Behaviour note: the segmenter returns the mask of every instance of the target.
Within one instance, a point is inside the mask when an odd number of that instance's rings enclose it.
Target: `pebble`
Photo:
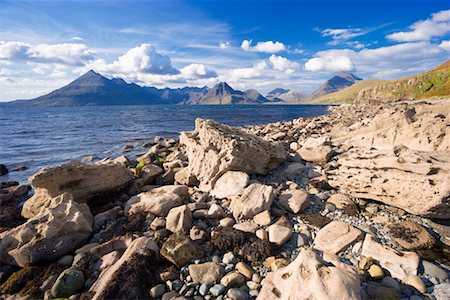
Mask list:
[[[232,252],[228,252],[226,253],[225,253],[223,257],[222,262],[227,265],[230,264],[235,264],[237,262],[237,258],[235,256]]]
[[[369,267],[368,272],[368,273],[372,279],[379,279],[383,278],[384,274],[384,273],[381,267],[375,264],[373,264]]]
[[[393,278],[389,276],[386,277],[385,276],[381,282],[382,285],[388,287],[394,288],[395,290],[400,291],[400,284]]]
[[[153,298],[160,298],[165,292],[165,286],[162,284],[158,284],[150,289],[150,296]]]
[[[240,287],[246,283],[245,277],[243,275],[236,271],[232,271],[224,276],[220,281],[220,283],[226,287],[231,288],[236,287]]]
[[[227,217],[222,219],[219,222],[220,226],[225,227],[230,227],[234,225],[235,224],[235,220],[233,218]]]
[[[258,273],[254,273],[252,276],[252,281],[257,283],[261,283],[262,279],[260,275]]]
[[[66,255],[62,257],[56,262],[59,264],[65,266],[71,266],[73,262],[74,258],[74,256],[70,255]]]
[[[79,291],[83,288],[85,280],[83,272],[80,271],[74,268],[70,268],[63,271],[58,277],[56,281],[51,290],[51,295],[56,298],[65,297],[71,296]]]
[[[260,284],[252,281],[247,281],[247,283],[246,283],[249,289],[252,290],[256,290],[260,288],[261,286]]]
[[[426,291],[426,287],[423,281],[419,276],[415,275],[409,275],[404,279],[404,283],[413,287],[418,291],[421,293],[423,293]]]
[[[217,297],[224,294],[226,290],[226,287],[224,285],[220,284],[215,284],[215,285],[211,287],[209,291],[213,296]]]
[[[237,271],[248,279],[251,279],[254,273],[254,271],[252,267],[247,264],[243,262],[238,262],[236,265],[236,269]]]
[[[239,288],[230,288],[227,293],[227,297],[232,300],[247,300],[249,297],[248,292],[244,290]]]
[[[207,294],[209,290],[209,286],[206,284],[202,284],[199,288],[199,293],[203,296],[205,296]]]
[[[274,224],[274,225],[269,226],[268,229],[269,241],[278,245],[282,245],[287,241],[288,241],[292,234],[292,229],[282,226]]]
[[[264,240],[268,240],[268,234],[266,230],[262,229],[258,229],[255,233],[255,234],[259,239]]]
[[[424,260],[425,261],[422,261],[424,272],[425,275],[429,275],[428,276],[437,278],[440,281],[444,281],[449,278],[448,277],[447,273],[441,268],[438,266],[428,261]]]

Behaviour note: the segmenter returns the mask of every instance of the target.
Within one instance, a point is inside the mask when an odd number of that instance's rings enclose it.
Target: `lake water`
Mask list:
[[[9,175],[0,177],[0,182],[11,180],[25,182],[29,176],[45,166],[50,166],[91,155],[96,159],[120,156],[122,147],[128,144],[132,144],[136,146],[131,153],[126,154],[133,159],[137,154],[147,152],[141,145],[145,141],[153,140],[154,136],[162,136],[166,138],[176,138],[181,131],[189,131],[194,129],[194,121],[197,117],[214,120],[231,125],[252,125],[293,119],[301,117],[311,117],[327,113],[328,107],[323,105],[279,105],[253,106],[249,105],[229,106],[201,106],[149,105],[147,106],[47,107],[26,108],[0,107],[0,163],[5,164],[10,171]],[[24,165],[29,170],[11,172],[15,167]]]

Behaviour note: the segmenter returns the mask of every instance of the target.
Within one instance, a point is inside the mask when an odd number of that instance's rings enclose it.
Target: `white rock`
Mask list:
[[[250,178],[248,174],[244,172],[233,171],[229,171],[224,174],[215,182],[214,187],[210,194],[216,198],[220,199],[227,198],[231,198],[239,195],[247,186]]]
[[[265,210],[269,210],[271,206],[274,199],[276,193],[274,189],[270,186],[265,185],[257,183],[253,183],[246,188],[242,196],[231,201],[230,209],[233,213],[233,215],[236,220],[241,219],[248,219]]]

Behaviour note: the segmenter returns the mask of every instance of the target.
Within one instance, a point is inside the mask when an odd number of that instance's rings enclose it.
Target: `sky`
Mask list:
[[[119,77],[139,85],[160,87],[211,86],[224,80],[234,88],[243,90],[255,88],[264,94],[275,88],[284,88],[309,93],[339,71],[349,71],[363,78],[394,79],[424,72],[448,60],[450,56],[450,6],[448,1],[433,0],[323,1],[222,1],[215,0],[203,1],[118,1],[6,1],[0,0],[0,101],[34,98],[66,85],[92,68],[108,78]]]

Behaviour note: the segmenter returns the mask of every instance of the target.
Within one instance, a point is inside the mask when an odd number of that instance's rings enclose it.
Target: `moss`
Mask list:
[[[12,274],[0,287],[0,294],[7,294],[9,295],[19,293],[27,284],[29,282],[33,281],[37,277],[41,275],[42,268],[37,267],[25,267],[20,270]]]
[[[31,295],[40,298],[44,297],[43,296],[43,292],[39,289],[42,284],[51,276],[56,274],[60,274],[65,268],[66,267],[56,264],[54,264],[49,266],[42,269],[42,271],[39,276],[36,276],[26,283],[25,287],[24,288],[20,290],[19,294],[22,296],[27,295]]]
[[[323,216],[319,214],[313,214],[311,215],[301,215],[300,217],[302,221],[311,226],[319,229],[325,226],[332,221],[331,220],[331,219],[327,217]]]

